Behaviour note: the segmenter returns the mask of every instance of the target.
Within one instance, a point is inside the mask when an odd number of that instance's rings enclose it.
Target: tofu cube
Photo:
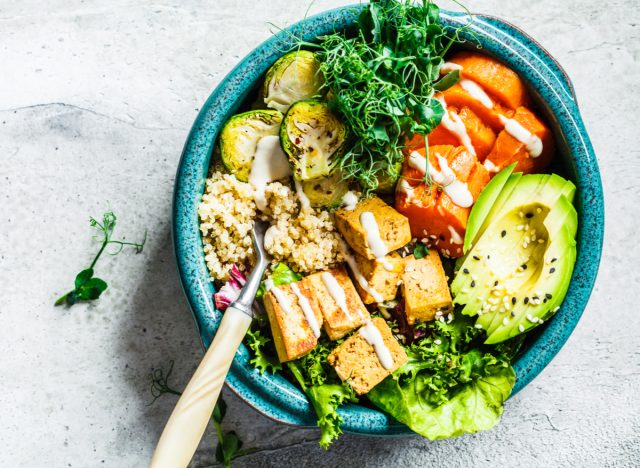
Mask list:
[[[307,282],[309,290],[313,292],[322,314],[324,322],[324,329],[330,340],[337,340],[364,323],[370,318],[368,312],[343,266],[323,272],[315,273],[304,278],[301,282]]]
[[[386,348],[392,359],[392,365],[388,369],[383,366],[375,348],[360,332],[355,333],[332,351],[328,358],[329,364],[335,368],[336,372],[342,381],[347,381],[358,395],[366,394],[375,386],[396,370],[408,360],[406,352],[393,336],[391,331],[385,320],[381,318],[373,318],[371,323],[378,331]]]
[[[385,262],[375,259],[369,259],[357,254],[355,256],[356,264],[361,275],[368,284],[368,290],[361,286],[361,285],[356,277],[354,283],[360,296],[365,304],[371,304],[379,301],[370,292],[371,290],[380,295],[383,301],[393,300],[397,296],[398,287],[404,268],[404,260],[398,253],[393,252],[385,257]]]
[[[369,247],[367,239],[367,233],[361,224],[360,215],[365,212],[371,212],[375,219],[381,240],[387,248],[387,252],[391,252],[404,246],[411,241],[411,233],[408,219],[376,196],[359,202],[353,210],[341,209],[335,212],[336,227],[354,251],[368,259],[376,258]]]
[[[311,310],[318,326],[322,325],[322,314],[314,296],[303,281],[291,284],[274,287],[265,294],[264,303],[270,324],[274,342],[280,362],[290,361],[299,358],[313,349],[317,344],[317,337],[304,312],[300,299],[293,288],[297,288],[297,292],[307,299]]]
[[[436,312],[441,311],[445,313],[452,311],[452,301],[445,273],[438,253],[434,250],[430,250],[428,255],[420,259],[410,256],[405,258],[405,268],[402,278],[402,293],[405,303],[405,314],[409,324],[414,324],[416,320],[425,321],[433,320],[436,316]]]

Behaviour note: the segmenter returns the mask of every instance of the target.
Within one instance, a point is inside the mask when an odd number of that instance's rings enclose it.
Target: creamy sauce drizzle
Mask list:
[[[335,278],[331,273],[325,271],[321,275],[322,279],[330,294],[340,309],[344,312],[347,317],[351,318],[351,315],[348,309],[346,301],[346,295],[343,289]]]
[[[492,110],[494,104],[490,97],[485,92],[480,85],[473,81],[468,79],[461,79],[459,83],[463,89],[467,91],[472,97],[478,101],[484,106]]]
[[[498,166],[496,166],[493,162],[488,159],[486,159],[484,163],[484,166],[488,172],[496,173],[500,171]]]
[[[258,209],[262,211],[266,210],[266,201],[265,190],[268,183],[288,177],[291,173],[287,157],[281,149],[279,136],[275,135],[269,135],[262,138],[258,141],[254,158],[252,164],[249,181],[255,190],[255,202]]]
[[[367,245],[377,260],[381,262],[387,271],[391,271],[393,267],[389,261],[385,257],[388,252],[388,248],[384,243],[381,238],[378,224],[372,212],[365,211],[360,214],[360,222],[367,235]]]
[[[308,198],[303,189],[302,184],[299,180],[294,180],[295,187],[297,196],[300,203],[301,207],[302,210],[306,210],[310,208],[311,206],[309,198]]]
[[[464,240],[452,225],[448,225],[448,229],[450,233],[451,239],[451,243],[454,244],[463,244]]]
[[[279,304],[287,315],[291,315],[292,311],[291,308],[291,304],[287,297],[281,289],[275,286],[271,278],[268,278],[265,283],[266,290],[272,292],[276,299]]]
[[[436,154],[441,170],[437,170],[419,153],[415,151],[409,155],[408,162],[410,166],[426,175],[427,163],[429,166],[429,173],[434,182],[442,186],[444,191],[456,205],[464,208],[469,207],[473,204],[473,197],[468,188],[468,185],[458,180],[453,170],[449,167],[446,159],[440,155]]]
[[[298,302],[301,308],[310,327],[316,338],[319,338],[321,333],[320,330],[320,326],[318,322],[315,314],[308,299],[302,294],[297,284],[295,283],[291,283],[290,286],[295,295],[297,296]]]
[[[390,351],[386,345],[379,330],[371,320],[368,320],[366,324],[359,329],[359,333],[374,349],[380,363],[385,369],[389,369],[393,367],[393,359]]]
[[[444,113],[441,122],[444,127],[457,138],[460,142],[471,154],[475,156],[476,152],[474,147],[468,134],[464,123],[457,114],[449,112],[444,98],[440,97],[438,99],[444,109]]]
[[[532,158],[536,158],[541,155],[543,148],[543,144],[540,138],[532,134],[514,119],[510,119],[500,115],[500,119],[505,127],[505,131],[517,140],[526,145],[526,149]]]
[[[440,72],[441,74],[445,74],[455,70],[461,70],[464,68],[460,65],[452,62],[445,62],[440,68]]]
[[[349,191],[345,193],[345,194],[342,198],[341,203],[345,209],[349,211],[353,211],[355,208],[359,200],[357,195],[354,191]]]
[[[397,186],[396,190],[401,193],[404,193],[406,197],[406,201],[407,203],[411,201],[414,197],[414,189],[405,178],[401,178]]]
[[[360,286],[369,294],[373,297],[375,301],[379,303],[384,301],[382,295],[371,286],[363,275],[360,271],[354,256],[349,253],[345,242],[341,238],[339,245],[342,255],[344,259],[347,263],[353,275]]]

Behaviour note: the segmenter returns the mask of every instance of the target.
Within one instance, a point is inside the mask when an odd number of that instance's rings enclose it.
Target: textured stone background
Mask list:
[[[310,2],[280,1],[137,1],[0,0],[0,331],[0,441],[0,466],[144,467],[175,400],[168,396],[149,407],[148,371],[175,359],[174,385],[182,387],[194,369],[202,352],[176,273],[170,239],[170,208],[175,171],[184,141],[201,103],[237,61],[270,34],[268,22],[284,26],[303,16]],[[640,214],[640,142],[638,127],[640,100],[640,18],[638,1],[466,1],[473,11],[501,15],[527,30],[559,59],[573,80],[600,163],[607,199],[606,243],[599,279],[585,315],[563,350],[540,377],[508,403],[502,425],[487,433],[434,443],[418,437],[377,439],[346,435],[326,453],[317,447],[317,430],[292,428],[268,421],[226,391],[230,412],[224,424],[258,452],[237,461],[237,466],[299,466],[304,459],[311,466],[638,466],[640,455],[640,350],[640,321],[635,294],[640,290],[637,242]],[[98,303],[66,310],[52,308],[52,301],[69,287],[74,274],[90,260],[94,249],[86,219],[110,207],[119,215],[120,233],[136,239],[149,227],[149,241],[143,254],[101,260],[97,270],[110,281],[110,289]],[[214,464],[215,435],[209,431],[192,465],[202,467]],[[346,2],[318,0],[310,8],[315,13]]]

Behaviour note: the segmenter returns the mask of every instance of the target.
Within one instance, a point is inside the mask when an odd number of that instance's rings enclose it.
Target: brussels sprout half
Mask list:
[[[283,120],[280,130],[281,145],[288,156],[296,179],[304,181],[328,175],[332,173],[338,157],[344,149],[347,138],[347,128],[328,107],[327,103],[319,100],[305,100],[299,101],[292,105]]]
[[[224,166],[240,180],[247,183],[258,142],[263,136],[278,135],[283,116],[279,111],[269,109],[267,110],[253,110],[232,116],[227,122],[220,133],[220,145],[221,158]]]
[[[338,171],[328,176],[308,180],[301,182],[303,191],[309,200],[312,206],[317,207],[323,207],[332,208],[340,205],[343,197],[349,189],[347,181],[343,180],[342,174]]]
[[[378,185],[374,192],[385,194],[389,194],[394,193],[396,184],[400,176],[402,168],[402,161],[399,161],[394,165],[390,167],[388,172],[377,177]]]
[[[279,59],[268,71],[265,78],[263,88],[264,104],[285,114],[290,106],[297,101],[311,98],[319,95],[321,89],[324,84],[324,80],[314,53],[304,50],[290,52]]]

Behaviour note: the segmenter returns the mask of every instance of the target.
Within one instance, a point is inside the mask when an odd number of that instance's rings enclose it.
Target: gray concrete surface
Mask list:
[[[309,2],[279,1],[132,1],[0,1],[0,370],[0,466],[27,467],[144,467],[175,400],[168,395],[149,407],[148,372],[175,359],[174,385],[181,388],[201,357],[201,348],[177,278],[170,240],[170,206],[175,170],[188,129],[208,94],[241,57],[270,34],[268,22],[285,26],[304,15]],[[640,224],[640,142],[638,127],[640,100],[640,18],[638,1],[467,1],[473,11],[501,15],[527,30],[557,57],[573,79],[600,163],[606,194],[606,244],[598,282],[582,321],[558,357],[531,385],[509,402],[501,425],[490,432],[434,443],[416,437],[377,439],[346,435],[327,452],[317,447],[317,430],[292,428],[271,422],[225,391],[230,410],[224,428],[235,431],[256,453],[237,460],[236,466],[443,466],[638,466],[640,454],[640,350],[638,244],[634,239]],[[119,215],[118,232],[133,240],[149,229],[149,240],[143,255],[126,254],[101,260],[96,269],[111,285],[98,303],[65,309],[51,307],[55,298],[69,288],[76,272],[90,261],[95,249],[87,221],[110,207]],[[215,434],[208,432],[192,465],[202,467],[214,465]],[[315,13],[346,2],[318,0],[309,8]]]

